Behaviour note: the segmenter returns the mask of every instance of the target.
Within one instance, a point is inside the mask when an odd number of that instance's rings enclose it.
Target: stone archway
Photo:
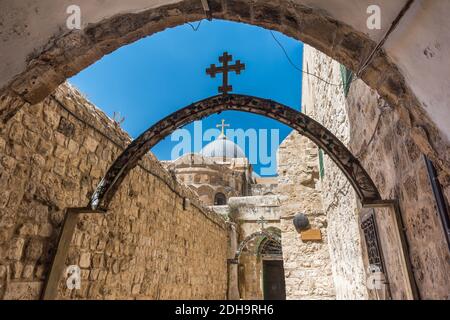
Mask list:
[[[264,238],[259,245],[259,254],[261,262],[261,279],[263,296],[265,300],[286,300],[286,293],[285,274],[281,242],[275,239]]]
[[[375,185],[358,160],[351,153],[340,140],[324,127],[304,114],[274,101],[245,95],[217,95],[194,103],[166,117],[148,129],[132,142],[112,164],[99,184],[90,201],[89,206],[93,209],[107,209],[110,202],[127,174],[133,169],[148,150],[176,129],[194,121],[201,119],[212,114],[227,110],[234,110],[248,112],[265,116],[274,119],[291,127],[314,142],[328,154],[343,172],[349,180],[363,204],[369,204],[382,199]]]
[[[350,26],[327,15],[322,10],[297,3],[285,1],[276,2],[265,0],[251,2],[244,0],[225,1],[221,0],[208,0],[210,17],[214,18],[247,23],[279,31],[316,48],[355,71],[359,70],[365,58],[373,53],[371,63],[360,73],[360,77],[371,87],[375,89],[390,104],[397,107],[396,112],[405,123],[413,139],[424,153],[450,175],[450,161],[447,154],[448,144],[411,90],[397,67],[382,50],[373,51],[377,46],[371,38]],[[21,107],[40,102],[66,79],[77,73],[109,53],[125,45],[168,28],[205,18],[204,9],[200,0],[184,0],[171,4],[154,5],[151,9],[142,9],[132,13],[127,13],[127,9],[122,7],[101,21],[89,24],[83,29],[52,36],[47,44],[40,49],[36,48],[36,53],[29,57],[26,65],[18,75],[7,81],[8,85],[0,89],[0,101],[7,101],[7,107],[0,111],[0,123],[4,123],[16,113]]]
[[[237,285],[239,293],[239,297],[246,299],[259,299],[264,297],[264,262],[269,261],[275,261],[282,264],[281,241],[281,230],[275,227],[269,227],[252,233],[243,238],[234,254],[233,263],[239,268],[234,270],[237,274]],[[279,250],[278,255],[269,257],[262,255],[262,250],[264,249],[264,245],[269,243],[274,244]],[[284,272],[277,272],[277,285],[282,283],[283,290],[285,286],[284,279]]]
[[[242,241],[241,242],[235,254],[235,259],[238,260],[243,251],[248,245],[248,244],[257,239],[264,241],[264,239],[267,239],[274,242],[279,244],[281,248],[281,236],[275,232],[271,232],[268,230],[260,230],[249,235]],[[261,250],[261,243],[262,245],[261,241],[257,247],[257,251],[259,251],[254,254],[259,254],[260,248]]]

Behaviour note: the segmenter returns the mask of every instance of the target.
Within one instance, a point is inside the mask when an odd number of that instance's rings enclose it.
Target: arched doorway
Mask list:
[[[381,200],[380,195],[375,185],[360,163],[337,137],[324,127],[304,114],[275,101],[244,95],[231,94],[214,96],[194,103],[166,117],[148,129],[132,142],[113,163],[101,181],[91,198],[88,206],[94,209],[107,209],[109,204],[118,188],[125,177],[144,155],[150,149],[165,137],[178,128],[189,123],[215,113],[227,110],[243,111],[266,116],[279,121],[291,127],[314,142],[330,156],[349,180],[363,204],[369,204]]]
[[[262,298],[266,300],[282,300],[286,299],[285,277],[283,263],[281,237],[281,229],[270,227],[253,233],[249,235],[242,240],[236,252],[235,258],[240,267],[239,272],[239,287],[242,295],[242,291],[244,291],[246,280],[245,275],[249,271],[244,269],[246,266],[258,269],[259,288]],[[256,264],[241,264],[243,259],[248,255],[256,257]]]

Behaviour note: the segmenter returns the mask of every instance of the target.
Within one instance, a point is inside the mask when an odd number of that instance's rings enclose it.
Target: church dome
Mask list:
[[[202,149],[201,154],[206,157],[212,157],[233,158],[245,158],[245,154],[240,147],[233,142],[227,139],[225,135],[222,134],[217,137],[217,139],[208,144]]]

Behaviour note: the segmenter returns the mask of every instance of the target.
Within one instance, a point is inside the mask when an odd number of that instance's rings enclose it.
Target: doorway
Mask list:
[[[264,300],[286,300],[285,282],[284,273],[283,260],[263,260],[263,294]]]

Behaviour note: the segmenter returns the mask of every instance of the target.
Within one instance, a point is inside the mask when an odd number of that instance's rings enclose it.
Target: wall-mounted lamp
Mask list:
[[[293,222],[294,225],[296,230],[300,235],[300,237],[303,242],[308,241],[321,241],[322,237],[320,229],[317,229],[311,228],[309,220],[307,216],[303,213],[298,213],[294,215]]]
[[[310,228],[310,225],[308,217],[303,213],[299,213],[295,214],[293,219],[293,223],[297,232],[299,233],[302,231],[304,231]]]

